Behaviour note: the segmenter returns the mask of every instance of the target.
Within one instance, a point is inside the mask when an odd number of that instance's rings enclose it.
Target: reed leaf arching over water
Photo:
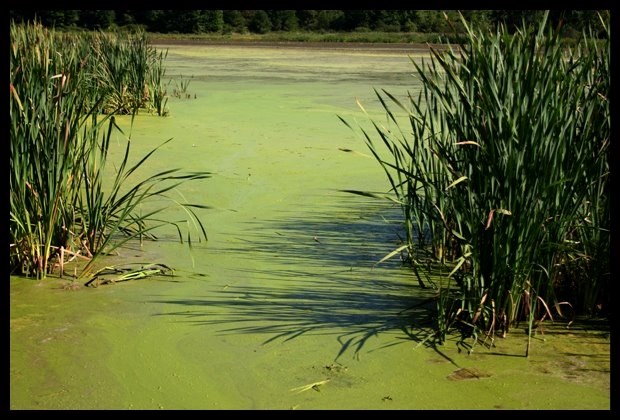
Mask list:
[[[610,79],[610,35],[607,23],[604,41],[587,32],[573,49],[562,46],[559,33],[547,27],[546,18],[539,27],[525,26],[512,35],[501,26],[494,32],[475,31],[463,20],[469,36],[465,45],[442,52],[433,49],[430,62],[413,63],[423,86],[418,96],[411,95],[405,104],[387,91],[375,91],[390,123],[388,128],[372,120],[374,130],[361,129],[365,143],[385,171],[403,213],[408,257],[417,274],[432,261],[447,265],[450,281],[441,284],[438,301],[438,339],[442,343],[450,329],[458,327],[465,337],[492,336],[499,329],[504,334],[520,320],[527,320],[530,336],[535,321],[559,314],[567,316],[575,310],[588,314],[605,302],[601,301],[609,282],[610,209],[609,205]],[[404,129],[393,108],[407,113],[410,126]]]
[[[198,229],[197,240],[206,239],[206,230],[193,209],[206,207],[200,204],[183,203],[168,197],[168,193],[184,182],[209,178],[209,171],[183,173],[176,167],[137,181],[130,176],[149,159],[158,148],[154,149],[132,166],[128,166],[131,141],[128,137],[123,159],[115,170],[111,187],[103,183],[110,142],[113,134],[123,134],[113,118],[116,113],[131,113],[132,121],[140,109],[154,110],[160,115],[165,115],[165,90],[160,83],[163,75],[162,61],[165,56],[145,44],[145,34],[62,34],[44,28],[39,24],[17,25],[11,22],[10,34],[10,272],[43,278],[58,266],[62,275],[64,254],[79,255],[89,261],[78,277],[85,278],[91,273],[98,258],[132,239],[149,237],[155,228],[166,224],[175,226],[183,242],[179,222]],[[168,198],[169,203],[183,207],[188,217],[187,221],[166,221],[160,215],[168,206],[153,205],[143,214],[139,208],[153,198]],[[160,95],[158,104],[148,105],[151,97]]]

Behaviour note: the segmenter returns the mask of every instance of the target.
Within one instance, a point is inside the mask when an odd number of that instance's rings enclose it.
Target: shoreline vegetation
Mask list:
[[[431,48],[442,52],[449,47],[458,48],[456,44],[425,42],[399,42],[396,38],[389,42],[379,41],[361,41],[354,39],[331,41],[333,40],[295,40],[288,37],[268,37],[254,36],[248,37],[241,34],[237,36],[172,36],[168,34],[147,34],[147,38],[151,44],[163,47],[170,45],[193,45],[239,47],[260,48],[296,48],[319,49],[338,49],[371,51],[375,53],[430,53]]]
[[[247,48],[286,48],[301,49],[342,50],[353,51],[357,50],[379,54],[401,53],[430,54],[431,49],[438,51],[444,51],[450,47],[456,50],[460,46],[453,44],[425,43],[379,42],[339,41],[295,41],[283,39],[279,40],[267,39],[246,39],[242,37],[222,38],[218,39],[211,37],[183,38],[167,37],[161,37],[157,34],[147,34],[150,43],[155,46],[163,48],[167,46],[215,46]]]
[[[160,44],[230,44],[253,45],[274,45],[283,44],[287,45],[322,46],[345,44],[353,46],[357,45],[364,46],[370,45],[391,48],[401,46],[416,46],[428,48],[428,45],[441,46],[448,43],[448,38],[438,33],[420,33],[416,32],[406,33],[395,33],[370,31],[368,32],[335,32],[325,33],[303,32],[272,32],[265,34],[239,33],[223,34],[178,34],[147,32],[147,38],[150,42]]]
[[[467,41],[462,34],[456,35],[449,35],[440,33],[402,32],[379,32],[375,31],[353,32],[330,32],[326,33],[308,32],[270,32],[265,34],[249,33],[203,33],[197,34],[148,32],[144,33],[148,42],[156,46],[177,45],[209,45],[218,46],[268,48],[275,47],[300,48],[341,49],[362,49],[388,53],[399,52],[428,53],[432,50],[443,52],[450,48],[458,50],[460,46]],[[573,47],[577,41],[571,37],[560,38],[561,45],[565,47]],[[131,28],[118,28],[121,32],[126,30],[131,32]],[[597,40],[598,44],[602,45],[605,40]]]
[[[217,45],[259,47],[274,47],[335,48],[370,48],[381,51],[413,51],[428,52],[432,49],[443,51],[450,47],[455,48],[468,41],[463,37],[438,33],[397,33],[368,31],[370,32],[344,32],[324,33],[302,32],[273,32],[266,34],[238,33],[220,34],[180,34],[145,32],[148,42],[158,45]],[[570,47],[576,44],[577,40],[567,37],[559,40],[564,47]],[[604,40],[597,41],[602,45]]]
[[[55,272],[62,278],[66,263],[77,257],[88,261],[74,276],[77,280],[90,280],[97,275],[96,265],[102,256],[108,255],[129,240],[157,239],[152,231],[160,226],[171,225],[177,228],[180,242],[190,243],[206,239],[206,231],[193,209],[203,209],[205,205],[180,202],[168,194],[181,184],[211,177],[208,171],[186,173],[177,168],[171,168],[141,180],[131,176],[157,150],[173,139],[162,141],[136,164],[129,166],[131,130],[125,134],[115,122],[116,115],[131,115],[132,120],[141,112],[166,117],[165,53],[157,51],[147,41],[144,33],[61,33],[36,24],[12,24],[10,28],[10,273],[42,279]],[[125,154],[112,180],[104,173],[111,139],[116,135],[126,136]],[[173,204],[186,210],[187,220],[162,220],[160,213]],[[163,199],[170,204],[144,212],[141,204]],[[184,237],[179,225],[197,227],[197,234]]]

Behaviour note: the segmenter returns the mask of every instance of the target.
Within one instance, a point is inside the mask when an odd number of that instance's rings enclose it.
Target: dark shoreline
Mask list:
[[[345,50],[359,50],[390,53],[390,52],[427,53],[431,47],[438,50],[445,50],[448,46],[444,44],[402,43],[340,42],[282,41],[231,41],[227,40],[223,41],[195,39],[174,39],[153,37],[148,41],[155,45],[194,45],[215,46],[265,48],[303,48],[314,49]]]

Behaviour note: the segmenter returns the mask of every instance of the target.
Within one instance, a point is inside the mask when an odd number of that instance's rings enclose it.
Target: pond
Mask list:
[[[121,260],[165,263],[175,269],[175,277],[154,277],[92,288],[67,289],[67,278],[38,281],[14,277],[10,278],[10,409],[601,409],[610,409],[610,328],[585,321],[568,330],[562,321],[549,325],[533,339],[529,358],[524,357],[527,337],[522,328],[495,342],[495,347],[478,346],[473,353],[459,352],[454,339],[439,347],[419,345],[429,331],[418,327],[433,314],[432,291],[421,289],[410,273],[396,258],[377,265],[377,261],[399,245],[399,210],[388,203],[343,193],[347,189],[386,192],[389,186],[381,169],[369,155],[362,139],[338,120],[340,115],[355,126],[371,127],[356,100],[377,120],[385,122],[372,88],[384,89],[401,99],[419,90],[411,59],[420,60],[423,54],[406,48],[305,48],[297,46],[161,45],[169,50],[166,75],[171,79],[169,90],[188,79],[187,97],[168,100],[169,117],[142,115],[131,126],[128,117],[118,121],[132,141],[131,158],[137,159],[168,138],[174,138],[151,158],[145,172],[173,168],[212,171],[212,178],[183,186],[170,197],[211,206],[199,213],[207,229],[208,243],[179,244],[172,229],[159,232],[159,241],[122,248]],[[119,136],[110,160],[121,157],[125,140]],[[182,221],[186,214],[173,208],[166,217]]]

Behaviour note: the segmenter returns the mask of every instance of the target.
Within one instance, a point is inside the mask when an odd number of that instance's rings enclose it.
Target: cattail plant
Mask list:
[[[158,55],[153,47],[149,44],[143,31],[134,33],[119,31],[115,32],[96,32],[88,34],[89,42],[91,48],[96,57],[92,69],[94,75],[93,79],[98,84],[98,88],[105,92],[106,100],[102,107],[106,113],[131,114],[142,108],[149,109],[154,105],[159,115],[163,115],[162,103],[165,99],[165,91],[162,78],[164,72],[163,63],[166,55],[162,52]]]
[[[82,61],[76,50],[69,47],[65,39],[58,38],[50,31],[37,24],[18,26],[11,24],[10,72],[10,221],[11,267],[22,273],[44,277],[48,270],[50,260],[59,246],[67,246],[69,232],[78,211],[75,206],[80,187],[77,181],[80,161],[84,158],[85,145],[79,134],[89,114],[95,112],[94,107],[101,99],[84,97],[80,89],[88,78],[81,65]]]
[[[200,204],[181,203],[165,195],[184,182],[207,178],[211,175],[205,171],[184,173],[178,168],[171,168],[138,181],[131,176],[157,151],[156,147],[132,166],[128,166],[131,139],[126,135],[127,143],[123,159],[115,169],[111,186],[104,185],[110,140],[114,134],[124,135],[115,122],[114,114],[130,112],[135,119],[139,108],[143,107],[149,60],[153,62],[164,57],[155,54],[144,45],[144,37],[122,43],[113,35],[97,34],[58,34],[36,23],[22,25],[10,24],[10,262],[11,272],[43,278],[53,270],[55,260],[59,262],[61,276],[64,251],[85,256],[89,261],[79,277],[85,277],[92,273],[97,259],[129,240],[148,237],[156,227],[168,224],[175,226],[183,242],[178,221],[162,220],[160,214],[167,206],[145,206],[151,209],[144,213],[140,212],[140,206],[154,198],[169,198],[168,202],[182,207],[189,218],[184,222],[198,230],[198,240],[206,239],[206,230],[193,209],[206,207]]]
[[[147,82],[151,107],[158,116],[167,116],[169,111],[166,107],[168,99],[167,91],[163,81],[165,74],[165,70],[164,63],[167,57],[167,50],[158,52],[152,46],[149,51],[149,62],[150,62]]]
[[[432,49],[430,62],[413,63],[423,88],[405,104],[386,91],[375,92],[390,121],[389,127],[373,122],[374,133],[381,141],[373,141],[373,133],[362,129],[364,141],[384,170],[403,213],[407,241],[400,249],[407,249],[416,272],[431,265],[422,264],[420,258],[446,265],[451,282],[440,284],[437,319],[450,321],[437,326],[440,343],[451,329],[458,327],[465,337],[492,337],[497,329],[504,334],[519,321],[527,319],[530,336],[536,320],[568,313],[577,306],[576,300],[563,300],[558,292],[561,281],[571,273],[579,275],[577,291],[582,309],[593,306],[609,276],[609,173],[608,154],[610,137],[609,88],[609,25],[602,41],[585,32],[580,43],[574,48],[563,47],[559,32],[548,27],[545,16],[539,27],[525,26],[512,35],[502,25],[493,32],[476,31],[461,18],[468,35],[466,44],[442,52]],[[411,125],[404,131],[392,107],[405,111]]]

